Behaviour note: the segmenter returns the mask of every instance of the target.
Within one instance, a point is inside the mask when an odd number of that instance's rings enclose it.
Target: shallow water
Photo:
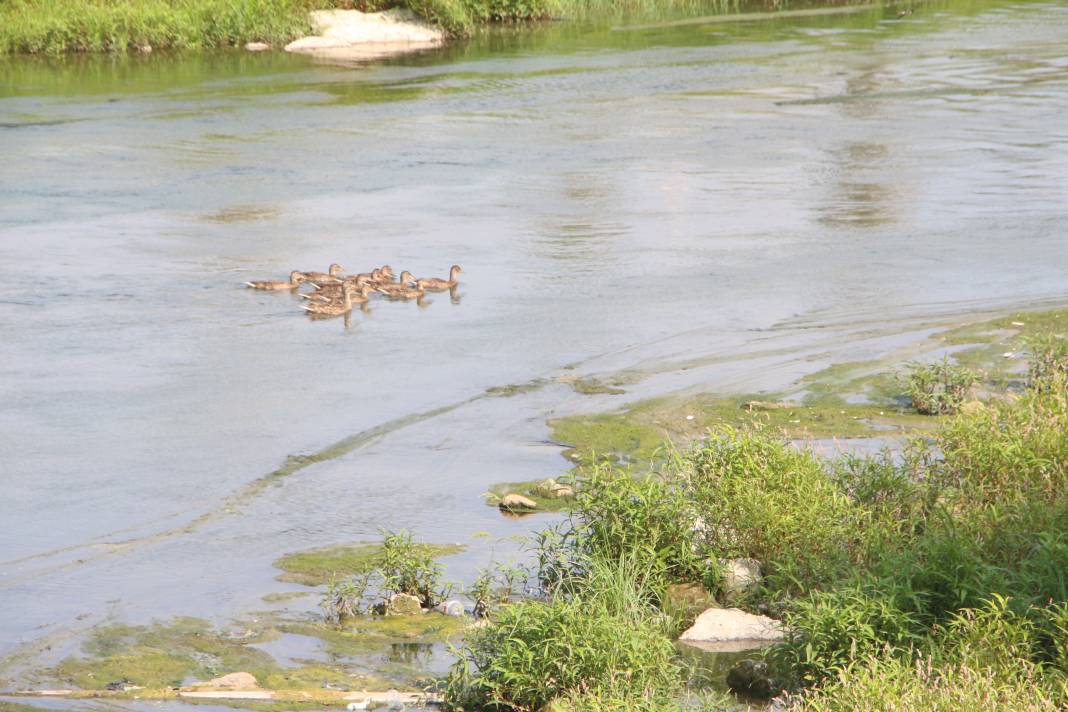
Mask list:
[[[238,54],[0,61],[0,394],[0,658],[28,641],[53,640],[55,653],[92,624],[184,614],[224,619],[262,606],[261,595],[294,588],[274,582],[270,561],[288,550],[377,537],[380,527],[411,527],[425,540],[469,543],[469,554],[447,561],[454,579],[517,549],[512,537],[548,523],[549,518],[505,519],[479,500],[489,483],[558,475],[567,465],[547,438],[546,418],[681,388],[774,389],[830,362],[867,358],[921,337],[933,324],[1014,307],[1068,301],[1064,226],[1068,211],[1068,5],[945,0],[898,20],[895,9],[751,22],[703,22],[632,29],[562,23],[523,33],[495,33],[440,51],[368,65],[334,66],[299,57]],[[246,291],[242,281],[325,267],[333,260],[360,272],[381,263],[439,276],[455,261],[465,268],[456,301],[436,294],[428,305],[377,302],[345,321],[309,321],[292,295]],[[566,383],[571,376],[622,372],[635,379],[626,396],[580,396]],[[340,442],[330,458],[281,477],[267,477],[292,455],[321,452]],[[542,387],[511,397],[489,397],[486,388],[537,380]]]

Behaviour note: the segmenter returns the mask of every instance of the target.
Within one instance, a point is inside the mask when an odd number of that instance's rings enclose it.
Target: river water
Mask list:
[[[517,546],[513,539],[550,519],[505,520],[479,498],[491,483],[557,475],[567,467],[544,422],[555,415],[608,408],[679,387],[730,391],[775,388],[827,363],[870,357],[943,323],[989,312],[1068,301],[1068,5],[949,0],[915,5],[915,13],[899,19],[896,7],[769,21],[557,23],[535,30],[494,33],[437,52],[343,67],[278,53],[2,61],[0,69],[0,658],[40,639],[67,640],[100,622],[193,614],[223,620],[262,606],[261,595],[296,588],[275,582],[271,561],[282,552],[377,537],[380,528],[411,527],[423,540],[468,543],[470,553],[447,562],[455,579]],[[292,295],[244,290],[242,281],[325,267],[335,260],[354,272],[385,263],[423,275],[443,275],[452,263],[463,265],[462,286],[425,304],[375,302],[348,320],[309,321]],[[579,396],[567,381],[624,371],[633,383],[625,396]],[[270,477],[289,455],[330,455],[285,477]],[[533,382],[537,387],[513,396],[486,394],[488,388]]]

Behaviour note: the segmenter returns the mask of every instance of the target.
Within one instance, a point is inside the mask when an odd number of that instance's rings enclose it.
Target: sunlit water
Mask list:
[[[262,606],[261,595],[293,587],[274,582],[270,562],[280,553],[311,546],[376,538],[379,528],[412,527],[425,540],[466,542],[474,548],[449,567],[456,579],[517,546],[509,538],[550,520],[505,520],[479,498],[489,484],[557,475],[567,466],[548,435],[545,419],[685,387],[730,391],[777,387],[828,362],[869,357],[944,319],[1068,299],[1068,5],[966,1],[917,5],[915,14],[898,20],[896,9],[770,22],[700,23],[635,30],[561,24],[378,64],[343,67],[278,54],[0,62],[0,656],[44,635],[60,638],[98,623],[185,614],[224,619]],[[443,275],[454,261],[465,269],[457,296],[434,295],[428,304],[374,302],[349,320],[310,321],[294,296],[242,289],[242,281],[325,267],[333,260],[359,272],[384,263],[422,275]],[[637,379],[626,396],[578,396],[567,379],[624,370]],[[315,453],[348,438],[344,454],[277,480],[260,480],[294,454]],[[514,397],[486,397],[485,389],[536,379],[543,387]]]

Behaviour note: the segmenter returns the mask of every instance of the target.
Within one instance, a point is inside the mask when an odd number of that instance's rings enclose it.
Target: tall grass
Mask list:
[[[489,625],[470,635],[449,677],[446,696],[452,710],[495,709],[538,710],[558,699],[572,699],[579,708],[609,709],[615,700],[621,709],[662,709],[681,684],[680,669],[673,659],[674,647],[666,633],[668,621],[651,605],[644,568],[631,558],[614,560],[592,559],[581,581],[558,589],[546,600],[527,600],[502,607]]]
[[[232,46],[253,40],[280,43],[309,30],[306,14],[308,3],[304,0],[136,0],[5,0],[0,6],[0,52],[48,53],[98,51],[120,51],[145,47],[173,49],[194,49]]]

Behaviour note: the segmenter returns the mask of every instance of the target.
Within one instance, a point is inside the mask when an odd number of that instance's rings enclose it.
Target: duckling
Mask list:
[[[457,275],[463,271],[459,265],[453,265],[450,270],[450,275],[448,280],[437,278],[428,278],[415,280],[415,283],[418,288],[431,291],[446,291],[456,286],[458,282]]]
[[[414,278],[408,270],[401,273],[399,283],[388,283],[376,285],[376,290],[390,297],[404,298],[406,299],[421,296],[424,290],[410,287],[410,283]]]
[[[322,284],[333,283],[337,283],[341,281],[340,275],[345,269],[340,265],[335,263],[330,265],[328,273],[316,272],[303,272],[305,280]]]
[[[342,296],[340,300],[325,302],[312,302],[311,304],[301,305],[302,309],[314,315],[331,316],[338,316],[350,312],[354,304],[365,303],[368,299],[367,294],[370,288],[366,286],[359,288],[352,284],[347,283],[343,285]]]
[[[306,280],[305,275],[298,271],[291,272],[289,280],[264,280],[244,282],[248,287],[263,290],[289,290],[296,289],[300,284]]]

